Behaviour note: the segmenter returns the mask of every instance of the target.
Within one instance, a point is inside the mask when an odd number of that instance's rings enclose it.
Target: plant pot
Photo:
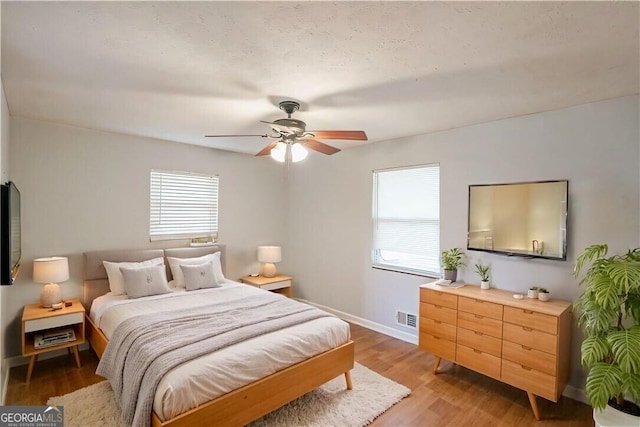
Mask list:
[[[593,413],[594,422],[596,427],[624,427],[631,426],[636,427],[640,425],[640,417],[631,415],[618,410],[608,405],[603,411],[594,410]]]
[[[537,288],[536,290],[529,289],[527,293],[527,297],[533,299],[537,299],[538,297],[538,292]]]
[[[541,301],[545,301],[545,302],[550,300],[550,293],[546,292],[539,292],[538,295],[538,299]]]
[[[446,280],[450,280],[453,282],[455,282],[457,278],[457,270],[446,270],[445,268],[444,273],[444,279]]]
[[[490,282],[488,281],[481,281],[480,287],[484,290],[489,289],[490,289]]]

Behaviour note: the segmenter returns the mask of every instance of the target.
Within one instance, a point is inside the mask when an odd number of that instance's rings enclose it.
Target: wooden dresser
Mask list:
[[[455,289],[443,288],[433,283],[420,286],[419,348],[435,354],[436,358],[433,370],[435,375],[442,358],[446,359],[526,391],[535,417],[541,419],[535,396],[540,396],[557,403],[565,387],[570,373],[571,331],[571,303],[553,299],[547,302],[525,298],[520,301],[512,297],[514,293],[495,289],[481,290],[478,286],[468,285]]]

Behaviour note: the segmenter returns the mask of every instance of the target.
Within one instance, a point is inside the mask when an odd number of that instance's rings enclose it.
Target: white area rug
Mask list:
[[[315,390],[293,401],[281,408],[250,424],[251,427],[283,427],[316,426],[320,427],[337,426],[364,426],[408,395],[411,390],[356,363],[351,373],[353,390],[347,391],[345,387],[345,380],[343,374]],[[64,405],[65,427],[127,427],[120,419],[120,413],[108,381],[104,381],[62,396],[49,398],[47,405]]]

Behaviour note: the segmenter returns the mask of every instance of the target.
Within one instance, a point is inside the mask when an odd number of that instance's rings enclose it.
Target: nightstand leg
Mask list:
[[[73,346],[71,348],[73,352],[77,367],[80,368],[81,366],[78,350],[78,346]]]
[[[38,355],[35,355],[31,356],[28,367],[26,382],[29,383],[30,381],[33,370],[35,363],[37,360]]]

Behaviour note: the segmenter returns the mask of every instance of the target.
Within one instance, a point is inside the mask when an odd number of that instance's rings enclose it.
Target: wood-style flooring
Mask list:
[[[416,346],[356,325],[352,325],[352,337],[356,344],[356,362],[412,389],[411,395],[393,407],[374,421],[370,426],[460,427],[464,426],[483,427],[507,427],[526,426],[545,427],[562,426],[573,427],[593,425],[591,407],[563,396],[557,404],[538,397],[542,420],[536,422],[530,408],[526,393],[522,391],[459,366],[442,362],[439,375],[432,374],[433,356],[420,350]],[[37,362],[29,385],[25,383],[26,365],[11,369],[5,405],[44,405],[49,397],[65,394],[100,381],[102,377],[94,375],[98,360],[92,351],[80,351],[82,367],[76,368],[72,355]]]

